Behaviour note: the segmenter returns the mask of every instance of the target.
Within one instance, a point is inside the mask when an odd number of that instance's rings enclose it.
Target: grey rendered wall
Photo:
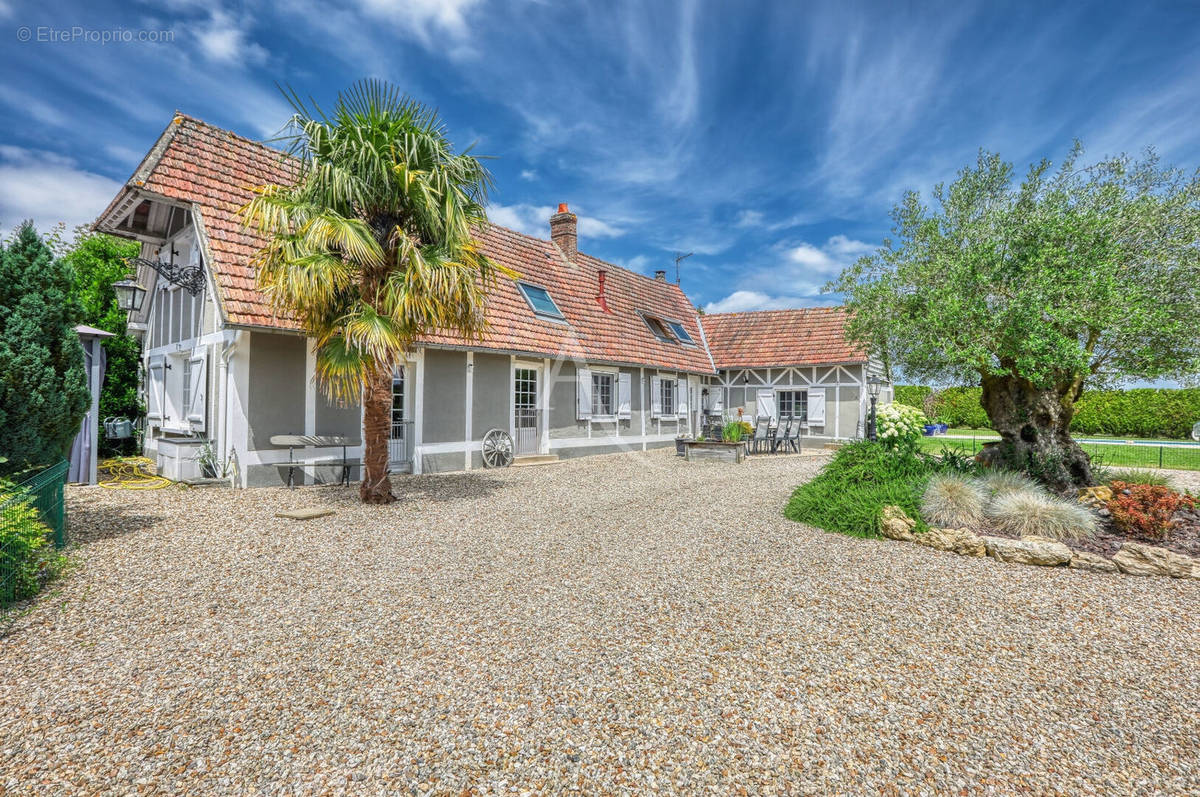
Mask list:
[[[361,439],[361,409],[358,403],[344,406],[339,406],[329,400],[318,387],[316,406],[316,434],[321,435],[336,435],[349,437],[353,439]]]
[[[506,355],[476,353],[474,357],[473,384],[472,433],[474,441],[480,441],[489,429],[498,428],[508,431],[510,427],[511,358]],[[463,436],[460,429],[459,440]]]
[[[252,332],[249,341],[249,372],[247,406],[249,450],[272,449],[269,439],[273,434],[303,434],[305,423],[305,365],[306,343],[302,336],[257,332]]]
[[[465,435],[466,352],[427,349],[425,352],[422,443],[426,444],[462,441]],[[462,458],[459,454],[460,468]]]
[[[862,434],[863,430],[858,430],[859,416],[859,387],[841,387],[840,392],[841,401],[839,406],[840,418],[840,433],[843,438],[850,438]]]
[[[577,368],[574,362],[563,362],[550,366],[554,382],[550,398],[550,439],[588,437],[588,421],[577,420]],[[641,434],[641,415],[646,412],[646,392],[649,388],[640,384],[640,370],[635,368],[618,368],[619,372],[630,374],[631,392],[631,418],[618,421],[593,421],[591,427],[593,436],[628,436]],[[563,449],[554,449],[561,456],[574,456],[577,454],[566,454]],[[647,414],[647,434],[654,433]]]

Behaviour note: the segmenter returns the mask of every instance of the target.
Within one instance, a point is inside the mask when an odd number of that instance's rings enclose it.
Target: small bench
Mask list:
[[[273,463],[274,465],[288,468],[287,483],[288,488],[294,487],[294,473],[296,469],[311,466],[333,466],[342,468],[342,475],[339,483],[349,486],[351,468],[358,462],[349,460],[347,453],[348,447],[359,445],[358,440],[343,436],[291,435],[275,435],[270,437],[270,443],[275,446],[287,446],[289,450],[287,462]],[[340,459],[298,459],[295,454],[295,449],[306,447],[341,447],[342,455]]]

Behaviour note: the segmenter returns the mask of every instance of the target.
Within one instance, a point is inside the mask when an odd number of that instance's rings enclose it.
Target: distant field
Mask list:
[[[1135,445],[1099,444],[1083,442],[1081,446],[1093,459],[1112,466],[1200,470],[1200,447],[1190,447],[1163,445]],[[975,453],[990,439],[998,439],[994,432],[986,431],[971,439],[941,436],[933,437],[921,437],[921,449],[934,453],[940,452],[944,447]],[[1165,443],[1178,443],[1182,441],[1159,441]],[[961,433],[955,429],[950,433]]]

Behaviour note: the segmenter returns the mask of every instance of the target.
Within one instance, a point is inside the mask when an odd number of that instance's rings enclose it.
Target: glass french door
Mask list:
[[[389,444],[389,460],[391,465],[406,465],[411,463],[412,424],[407,415],[407,367],[399,364],[394,370],[392,384],[391,426]]]
[[[539,386],[540,368],[519,366],[514,368],[513,421],[515,455],[537,455],[540,451],[540,437]]]

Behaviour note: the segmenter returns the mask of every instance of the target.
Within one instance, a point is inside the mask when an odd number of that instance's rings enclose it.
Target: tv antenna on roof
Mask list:
[[[681,253],[677,252],[674,258],[677,285],[680,284],[680,265],[681,261],[693,255],[695,252]]]

